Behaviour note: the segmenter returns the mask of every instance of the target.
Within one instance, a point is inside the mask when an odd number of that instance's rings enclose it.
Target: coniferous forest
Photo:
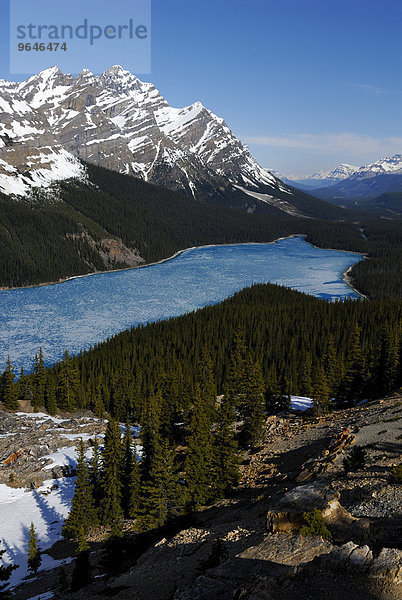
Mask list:
[[[51,414],[88,410],[109,421],[102,449],[96,442],[89,462],[82,443],[79,450],[75,496],[63,530],[66,537],[78,541],[77,582],[88,572],[88,534],[102,525],[109,531],[108,570],[118,569],[123,546],[119,541],[125,520],[138,532],[149,530],[224,496],[237,483],[240,452],[258,446],[263,434],[266,415],[289,411],[291,394],[312,397],[315,416],[392,392],[402,385],[402,235],[399,222],[360,216],[360,222],[295,218],[271,208],[267,214],[246,214],[237,208],[204,204],[96,167],[88,167],[93,186],[62,184],[63,201],[46,206],[0,199],[1,234],[6,241],[1,270],[2,281],[12,285],[103,269],[95,243],[107,236],[117,236],[129,247],[138,249],[147,262],[163,258],[184,247],[204,244],[271,240],[284,235],[302,233],[317,246],[364,252],[369,258],[356,264],[351,274],[354,285],[370,299],[327,302],[284,287],[259,284],[243,290],[221,303],[183,316],[127,330],[72,358],[67,349],[61,362],[47,368],[41,348],[37,351],[30,374],[16,373],[9,359],[1,378],[0,399],[7,410],[17,410],[20,399],[29,402],[36,411],[44,408]],[[140,463],[131,427],[139,424]],[[36,233],[29,242],[25,231],[35,223]],[[126,423],[122,439],[119,423]]]
[[[372,298],[400,297],[402,293],[402,234],[399,220],[375,218],[371,215],[341,209],[298,192],[297,200],[303,209],[311,203],[313,218],[293,217],[269,204],[251,215],[233,194],[229,199],[218,195],[203,202],[185,196],[179,193],[95,166],[87,165],[89,182],[65,182],[58,185],[57,198],[36,196],[16,201],[0,194],[0,286],[13,287],[55,281],[71,276],[126,266],[125,264],[105,265],[99,252],[99,243],[105,238],[119,238],[128,248],[137,249],[146,263],[169,257],[181,249],[200,245],[251,242],[269,242],[281,237],[294,234],[304,234],[308,242],[320,247],[361,252],[370,258],[356,265],[350,274],[354,285],[364,294]]]
[[[109,422],[102,450],[95,444],[92,460],[87,462],[82,444],[79,453],[76,490],[71,513],[64,527],[65,536],[77,540],[82,561],[87,551],[86,538],[91,529],[102,524],[111,532],[111,556],[118,552],[112,542],[121,536],[124,519],[132,520],[137,531],[146,531],[225,495],[238,480],[239,451],[258,445],[262,435],[265,416],[289,410],[290,395],[310,396],[314,400],[313,411],[317,415],[356,404],[360,400],[390,393],[402,384],[402,303],[398,300],[349,300],[330,303],[280,286],[259,284],[241,291],[222,303],[179,317],[125,331],[77,356],[71,358],[67,350],[61,362],[46,369],[42,351],[35,358],[32,373],[16,380],[10,360],[2,377],[2,398],[5,408],[16,409],[18,399],[29,400],[37,411],[44,406],[50,414],[88,409],[99,417],[108,416]],[[141,462],[137,461],[135,441],[130,432],[133,424],[140,424]],[[122,439],[119,425],[127,422]]]

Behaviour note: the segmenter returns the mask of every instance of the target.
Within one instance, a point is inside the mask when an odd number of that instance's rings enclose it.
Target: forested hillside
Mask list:
[[[0,194],[0,285],[8,287],[21,286],[59,280],[74,275],[134,265],[123,257],[119,260],[105,261],[102,244],[106,240],[119,240],[128,253],[139,253],[143,260],[148,263],[168,257],[181,249],[205,244],[217,244],[249,242],[270,242],[279,237],[295,234],[305,234],[308,241],[320,247],[349,250],[366,253],[374,260],[361,262],[351,273],[355,287],[370,297],[396,297],[402,295],[402,235],[400,222],[360,216],[358,221],[333,221],[291,216],[274,207],[266,205],[266,214],[251,214],[242,210],[202,203],[176,192],[107,170],[88,165],[89,182],[63,182],[57,188],[57,199],[48,194],[44,197],[40,194],[29,200],[15,200]]]
[[[62,362],[45,371],[42,356],[37,357],[33,375],[22,377],[13,393],[31,401],[37,407],[45,404],[54,411],[56,403],[62,411],[89,408],[100,414],[106,411],[122,419],[129,415],[137,421],[143,416],[147,398],[158,392],[163,400],[164,418],[172,423],[180,412],[186,414],[193,402],[197,377],[203,361],[202,354],[205,349],[214,367],[213,383],[218,393],[223,393],[240,360],[247,359],[244,367],[249,374],[261,371],[261,381],[269,411],[291,394],[311,396],[327,410],[329,398],[335,397],[340,404],[386,393],[401,383],[401,349],[402,305],[400,301],[352,301],[330,303],[285,288],[267,284],[245,289],[222,303],[187,315],[123,332],[71,360],[67,353]],[[248,378],[243,371],[234,376],[239,381]],[[13,378],[10,364],[7,369],[8,375],[3,381]],[[7,405],[7,393],[3,384],[3,400]]]

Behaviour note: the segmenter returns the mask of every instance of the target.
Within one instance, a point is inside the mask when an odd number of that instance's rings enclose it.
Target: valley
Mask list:
[[[306,243],[301,236],[277,241],[273,244],[251,244],[203,247],[186,250],[170,260],[149,267],[72,279],[62,284],[19,290],[1,291],[0,296],[0,310],[4,316],[0,336],[0,362],[5,363],[8,355],[16,369],[23,367],[27,373],[31,370],[34,355],[42,348],[46,362],[50,364],[62,359],[65,348],[71,353],[76,354],[124,330],[138,325],[174,317],[221,301],[243,288],[256,283],[272,282],[330,300],[359,297],[343,280],[343,273],[352,265],[361,260],[360,256],[349,253],[317,249]]]
[[[190,43],[184,53],[191,67],[182,83],[159,77],[169,91],[165,99],[155,86],[117,64],[95,75],[87,67],[72,75],[48,64],[40,72],[0,81],[0,511],[0,597],[9,592],[17,600],[131,598],[141,600],[318,600],[398,600],[401,588],[401,479],[402,293],[402,154],[364,162],[341,144],[371,141],[368,135],[300,133],[310,117],[315,124],[325,106],[328,132],[332,109],[319,99],[321,85],[299,85],[297,75],[289,91],[287,69],[274,73],[270,90],[253,68],[257,53],[241,73],[241,60],[232,74],[236,92],[224,101],[226,69],[216,74],[214,106],[224,108],[236,129],[195,98],[204,98],[204,87],[191,86],[197,69],[192,67]],[[262,166],[271,147],[276,161],[289,152],[299,153],[294,163],[325,162],[345,149],[343,161],[336,169],[316,171],[311,177],[287,178]],[[291,122],[296,96],[300,111],[294,133],[265,133],[283,113]],[[395,136],[374,144],[374,148],[397,144]],[[258,162],[242,139],[250,140],[260,157]],[[281,97],[276,114],[267,107]],[[271,38],[264,33],[264,57]],[[204,76],[207,82],[215,67],[211,64]],[[301,39],[300,58],[309,45]],[[314,71],[320,59],[314,48]]]

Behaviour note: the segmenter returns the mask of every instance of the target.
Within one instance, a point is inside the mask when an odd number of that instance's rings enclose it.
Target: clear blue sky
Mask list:
[[[261,164],[287,174],[308,172],[335,167],[340,161],[359,165],[373,161],[384,155],[402,152],[402,44],[402,0],[152,0],[152,73],[140,77],[153,83],[173,106],[183,106],[199,100],[225,120],[237,136],[248,145]],[[9,27],[8,0],[1,0],[0,78],[21,80],[25,77],[9,76]],[[120,5],[130,4],[130,0],[110,0],[103,5],[99,0],[99,14],[113,12]],[[136,72],[128,52],[119,61],[125,68]],[[111,65],[104,55],[104,69]]]

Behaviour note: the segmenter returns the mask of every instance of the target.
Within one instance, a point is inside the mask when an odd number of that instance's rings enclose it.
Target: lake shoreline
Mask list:
[[[115,273],[146,268],[165,263],[176,258],[185,252],[192,250],[206,248],[226,246],[253,245],[271,245],[283,240],[300,237],[306,239],[307,234],[291,234],[287,236],[280,237],[270,242],[237,242],[226,244],[209,244],[198,246],[194,246],[179,250],[169,257],[151,263],[141,264],[133,267],[129,267],[100,271],[67,277],[55,281],[45,282],[23,286],[9,287],[0,287],[0,292],[43,287],[62,284],[74,280],[104,274]],[[366,299],[366,296],[357,290],[352,284],[349,276],[349,272],[355,265],[351,265],[342,275],[343,281],[356,293]],[[307,241],[313,247],[322,250],[334,251],[357,255],[364,257],[367,256],[358,252],[328,248],[321,248]]]

